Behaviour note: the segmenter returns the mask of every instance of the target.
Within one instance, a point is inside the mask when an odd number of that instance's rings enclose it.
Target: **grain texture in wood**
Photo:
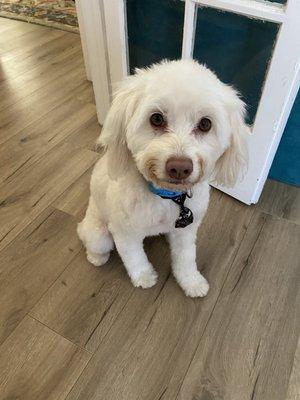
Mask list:
[[[23,101],[19,101],[11,107],[6,108],[0,111],[0,144],[1,144],[8,140],[14,135],[21,131],[34,121],[38,124],[40,119],[69,98],[70,99],[90,84],[82,81],[84,70],[82,66],[78,67],[74,66],[67,76],[53,82],[48,85],[50,86],[43,87],[35,91]]]
[[[1,84],[8,84],[10,80],[21,77],[24,73],[30,73],[30,71],[34,70],[39,66],[50,64],[57,55],[61,52],[72,52],[74,48],[80,48],[80,45],[78,41],[78,35],[65,34],[56,38],[48,37],[49,41],[42,46],[38,46],[33,49],[25,47],[18,49],[12,49],[11,51],[1,55],[1,59],[2,71],[6,74],[2,75],[3,81]]]
[[[8,39],[12,40],[24,35],[25,34],[29,32],[36,31],[41,32],[36,25],[25,23],[20,25],[17,21],[5,19],[6,18],[1,18],[0,21],[0,27],[2,35],[1,36],[1,48],[2,50],[3,46]]]
[[[81,50],[79,46],[73,47],[67,52],[65,48],[54,57],[51,64],[48,62],[38,66],[34,69],[24,72],[22,75],[14,77],[15,76],[14,72],[8,66],[7,73],[13,76],[12,78],[0,83],[0,90],[1,94],[0,105],[0,110],[13,105],[19,101],[25,99],[35,91],[45,86],[50,84],[54,81],[62,78],[77,65],[81,65],[82,62],[81,57]],[[11,96],[12,91],[14,91],[14,95]],[[14,90],[15,87],[19,90]]]
[[[95,351],[99,344],[105,336],[132,294],[134,290],[127,276],[121,261],[117,254],[113,254],[108,265],[101,268],[96,268],[87,262],[85,253],[83,250],[63,273],[60,278],[44,295],[31,313],[34,317],[79,345],[84,346],[91,351]],[[158,255],[153,259],[157,261],[168,253],[165,242],[153,240],[148,245],[152,252],[157,251]],[[161,273],[160,285],[148,292],[148,296],[159,291],[159,287],[163,284],[166,274],[167,265]],[[140,290],[141,300],[146,298],[147,294]],[[57,313],[59,308],[61,312]]]
[[[6,249],[1,252],[0,271],[0,319],[1,323],[0,328],[0,343],[2,343],[41,296],[58,277],[81,248],[79,241],[76,234],[76,221],[70,216],[60,211],[48,208],[37,218],[14,240],[10,244]]]
[[[66,395],[86,365],[90,358],[90,354],[74,345],[30,317],[26,317],[1,347],[0,368],[1,372],[0,377],[0,400],[64,400]]]
[[[300,340],[298,340],[297,350],[296,351],[294,359],[294,363],[292,371],[290,378],[287,395],[286,400],[299,400],[300,398]]]
[[[281,400],[285,398],[299,333],[300,325],[299,302],[300,262],[300,226],[265,214],[257,213],[251,223],[220,295],[213,314],[201,339],[176,400],[201,400],[205,399],[220,400]]]
[[[1,40],[1,46],[0,51],[2,55],[9,52],[12,50],[16,50],[23,51],[24,48],[32,50],[37,47],[45,44],[52,39],[58,38],[63,36],[64,32],[54,29],[48,30],[44,28],[41,30],[33,26],[28,25],[29,30],[27,32],[23,32],[22,35],[18,35],[13,37],[12,38],[10,33],[4,34],[3,40]]]
[[[32,123],[1,145],[0,152],[0,182],[15,179],[17,175],[27,168],[43,156],[51,149],[60,142],[67,140],[68,136],[78,129],[83,137],[84,133],[84,127],[87,121],[94,117],[95,113],[95,105],[85,99],[85,95],[91,97],[92,93],[91,87],[87,86],[78,93],[76,89],[73,97],[67,100],[51,111],[42,118]],[[69,143],[73,148],[77,144],[71,141]]]
[[[284,184],[273,180],[267,180],[266,184],[263,191],[261,198],[257,206],[263,211],[269,214],[277,216],[294,222],[300,225],[300,191],[297,187],[289,185]]]
[[[86,170],[94,163],[97,158],[97,154],[88,150],[74,148],[66,144],[58,145],[46,154],[43,158],[24,170],[13,179],[3,183],[0,187],[0,217],[2,223],[0,227],[0,249],[4,248],[10,241],[62,193]]]
[[[87,149],[94,151],[96,151],[96,141],[100,135],[101,131],[101,127],[98,122],[97,118],[95,115],[92,119],[88,121],[77,129],[75,130],[68,136],[66,141],[71,144]],[[99,149],[98,152],[101,153],[101,149]]]
[[[89,199],[90,191],[90,180],[93,166],[82,175],[55,201],[54,206],[58,209],[63,211],[75,217],[78,221],[82,220],[85,214],[87,207]]]

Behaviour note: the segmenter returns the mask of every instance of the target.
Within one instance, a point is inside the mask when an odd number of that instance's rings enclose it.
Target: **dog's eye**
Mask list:
[[[166,124],[166,122],[163,115],[160,113],[153,113],[150,117],[150,122],[152,126],[157,127],[164,127]]]
[[[206,117],[203,118],[202,117],[197,126],[197,128],[202,132],[208,132],[211,128],[211,126],[212,124],[210,119]]]

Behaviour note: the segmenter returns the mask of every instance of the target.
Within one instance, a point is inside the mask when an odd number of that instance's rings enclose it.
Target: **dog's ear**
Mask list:
[[[122,82],[115,95],[109,111],[104,123],[102,131],[97,141],[96,146],[102,146],[105,148],[108,165],[108,173],[111,179],[115,180],[127,171],[131,156],[130,152],[127,146],[126,137],[126,131],[128,124],[134,113],[137,104],[138,92],[137,84],[138,84],[136,77],[132,76],[127,78]]]
[[[215,166],[214,181],[219,184],[224,186],[231,187],[236,183],[238,178],[243,177],[247,168],[248,160],[247,142],[246,141],[247,135],[250,134],[250,128],[245,122],[244,118],[245,116],[245,104],[238,97],[236,93],[232,88],[227,88],[231,91],[229,99],[231,99],[228,104],[228,108],[231,130],[231,135],[229,147],[225,151],[217,161]]]

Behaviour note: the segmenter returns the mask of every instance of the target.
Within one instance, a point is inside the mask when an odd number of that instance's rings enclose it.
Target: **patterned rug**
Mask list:
[[[78,24],[75,5],[75,0],[0,0],[0,16],[40,24],[74,32],[78,32]]]

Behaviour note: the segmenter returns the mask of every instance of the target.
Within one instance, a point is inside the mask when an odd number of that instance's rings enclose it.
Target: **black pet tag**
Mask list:
[[[189,208],[182,206],[180,209],[180,213],[179,217],[175,222],[175,228],[183,228],[187,226],[193,222],[193,214],[191,210]]]
[[[188,208],[184,206],[184,203],[187,195],[185,193],[177,197],[171,199],[173,201],[180,206],[180,212],[179,217],[175,222],[175,228],[183,228],[189,225],[193,222],[193,215],[192,211]]]

